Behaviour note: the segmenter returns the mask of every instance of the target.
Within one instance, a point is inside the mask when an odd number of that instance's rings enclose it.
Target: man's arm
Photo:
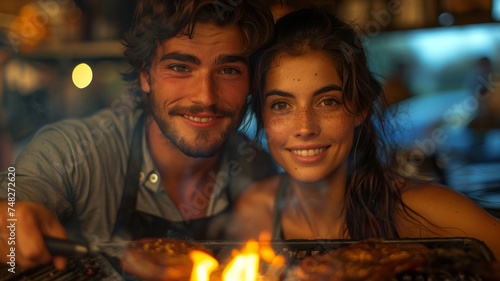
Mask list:
[[[55,126],[44,127],[25,148],[18,158],[14,166],[0,175],[0,231],[0,261],[5,262],[15,261],[16,265],[23,267],[31,267],[52,261],[57,268],[64,268],[67,259],[60,257],[51,257],[43,241],[43,236],[47,236],[59,238],[66,238],[67,234],[58,218],[68,218],[73,212],[68,185],[71,180],[69,176],[75,170],[68,166],[64,157],[65,147],[68,146],[67,137]]]
[[[14,207],[17,220],[13,221],[9,211],[10,206],[8,200],[2,200],[0,204],[0,260],[4,264],[8,262],[14,262],[14,268],[17,264],[20,266],[26,268],[48,263],[52,261],[56,268],[63,269],[66,265],[67,259],[63,257],[52,257],[45,246],[43,238],[46,236],[58,238],[67,238],[66,232],[52,212],[43,206],[37,203],[25,201],[17,202]]]

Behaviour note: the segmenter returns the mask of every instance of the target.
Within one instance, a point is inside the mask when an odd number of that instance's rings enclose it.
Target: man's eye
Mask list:
[[[221,70],[220,69],[220,73],[226,75],[235,75],[240,73],[242,72],[234,68],[225,68]]]
[[[337,100],[333,99],[327,99],[323,100],[320,104],[321,105],[329,107],[339,104],[339,102]]]
[[[168,68],[176,72],[181,73],[185,73],[190,71],[186,66],[182,65],[173,65]]]

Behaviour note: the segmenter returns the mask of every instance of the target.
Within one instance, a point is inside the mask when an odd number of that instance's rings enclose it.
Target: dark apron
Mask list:
[[[130,148],[130,152],[123,196],[112,235],[113,239],[118,237],[122,239],[131,240],[136,240],[147,237],[164,237],[181,239],[186,240],[218,240],[229,239],[226,230],[232,208],[231,196],[229,196],[229,180],[225,188],[228,201],[228,206],[218,214],[208,217],[178,222],[172,221],[153,215],[136,210],[136,206],[139,189],[139,175],[143,161],[142,148],[142,134],[145,121],[144,113],[140,118],[134,130],[132,143]]]

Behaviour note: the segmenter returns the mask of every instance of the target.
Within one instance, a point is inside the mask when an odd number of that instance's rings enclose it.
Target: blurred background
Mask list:
[[[311,5],[316,5],[328,10],[354,25],[362,35],[372,72],[385,87],[391,107],[386,110],[393,122],[401,130],[390,135],[404,147],[398,158],[399,171],[406,175],[436,180],[465,194],[492,211],[500,209],[500,0],[317,0],[313,1],[283,0],[275,3],[272,10],[276,17],[295,9]],[[15,157],[41,126],[66,118],[84,117],[102,108],[127,102],[128,91],[120,76],[129,67],[122,57],[121,35],[130,25],[136,0],[2,0],[0,4],[0,170],[4,170],[14,163]]]

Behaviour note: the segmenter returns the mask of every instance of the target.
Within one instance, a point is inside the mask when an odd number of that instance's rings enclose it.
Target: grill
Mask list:
[[[0,267],[0,280],[3,281],[44,281],[48,280],[61,281],[71,280],[72,281],[118,281],[124,279],[114,268],[108,260],[102,256],[97,256],[95,257],[77,257],[69,259],[67,267],[64,271],[59,271],[52,266],[42,266],[31,269],[24,270],[16,267],[15,273],[8,272],[8,267]]]
[[[138,280],[122,272],[119,266],[119,257],[124,247],[106,248],[106,254],[93,257],[89,256],[70,258],[66,270],[58,271],[52,266],[43,266],[27,270],[21,270],[17,267],[15,274],[8,272],[8,267],[0,267],[0,281],[11,281],[18,280],[27,281],[66,280],[89,281],[101,281]],[[297,281],[290,271],[306,257],[331,251],[359,241],[333,240],[291,240],[283,242],[273,242],[271,245],[277,254],[282,254],[286,259],[288,268],[281,281]],[[463,250],[469,257],[485,262],[491,262],[495,261],[493,254],[484,243],[472,238],[438,238],[434,239],[413,239],[385,240],[384,243],[420,243],[431,249],[439,249],[444,252],[451,252],[455,249]],[[462,271],[450,270],[446,263],[456,262],[452,256],[438,262],[443,265],[441,270],[434,272],[410,272],[398,275],[395,280],[408,281],[459,280],[465,281],[470,280],[484,280],[469,271]],[[245,243],[240,242],[203,241],[201,243],[213,252],[216,259],[223,265],[231,258],[232,249],[241,249]],[[472,266],[462,262],[462,266]]]
[[[430,239],[410,239],[384,240],[383,243],[419,243],[424,245],[431,249],[435,249],[443,254],[441,257],[433,259],[428,262],[436,264],[430,266],[426,271],[420,272],[405,272],[396,276],[395,280],[402,281],[450,281],[454,280],[467,281],[491,280],[493,279],[482,279],[477,273],[478,268],[474,267],[479,263],[488,263],[496,261],[494,256],[489,248],[481,241],[471,238],[434,238]],[[298,281],[293,275],[292,271],[304,258],[318,254],[322,254],[360,241],[332,240],[289,240],[285,242],[273,242],[272,246],[276,253],[284,256],[287,261],[287,270],[281,281]],[[240,249],[244,243],[216,242],[205,242],[205,246],[213,251],[216,257],[222,264],[230,258],[232,249]],[[466,256],[454,256],[453,250],[460,250]]]

